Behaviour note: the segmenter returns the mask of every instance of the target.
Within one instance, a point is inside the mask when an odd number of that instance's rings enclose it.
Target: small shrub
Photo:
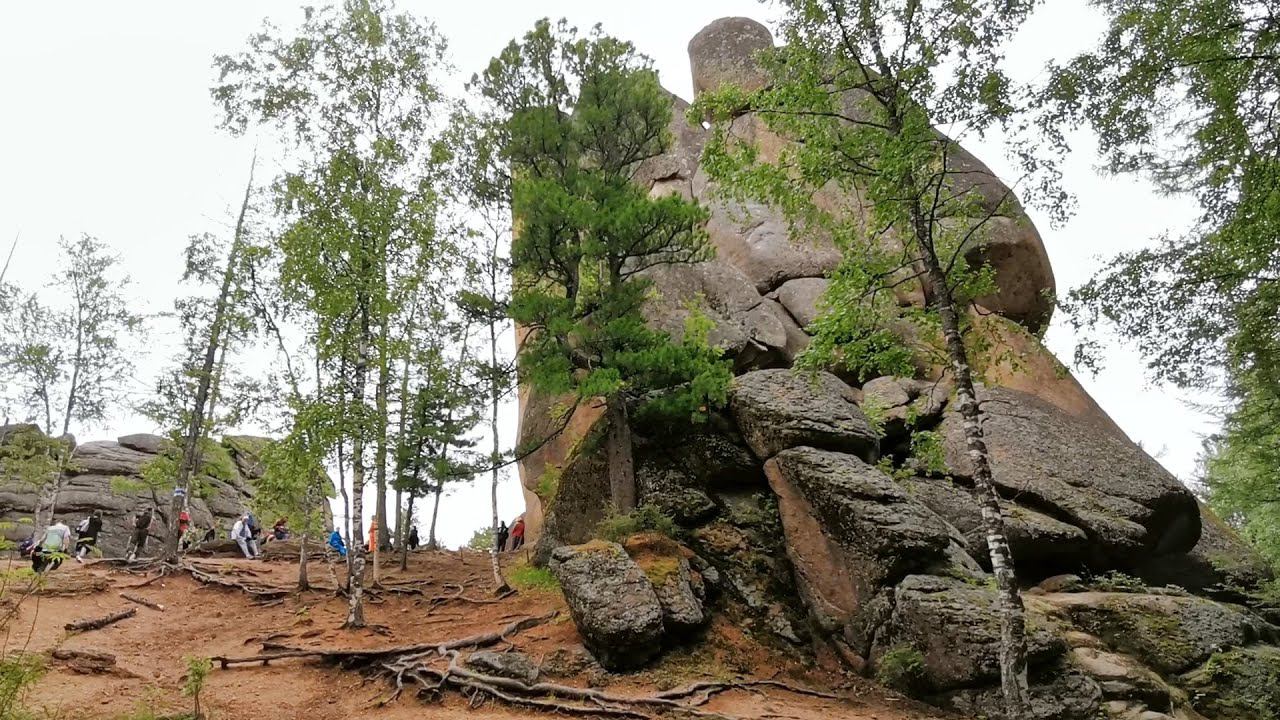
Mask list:
[[[205,717],[201,704],[201,694],[205,682],[212,668],[212,662],[209,658],[201,657],[186,657],[187,672],[183,688],[183,695],[192,698],[193,704],[192,719],[201,720]]]
[[[555,467],[547,467],[539,479],[535,489],[535,493],[543,503],[550,503],[555,497],[559,486],[561,475],[560,469]]]
[[[597,537],[615,542],[620,542],[633,535],[643,532],[653,532],[669,537],[678,537],[679,529],[674,520],[665,514],[655,506],[646,504],[629,513],[622,515],[611,514],[598,524],[596,531]]]
[[[26,694],[45,672],[44,660],[40,655],[16,653],[0,661],[0,718],[9,719],[25,718],[29,716],[22,702]]]
[[[1105,574],[1092,577],[1089,584],[1096,590],[1107,592],[1134,593],[1142,593],[1147,591],[1147,586],[1142,580],[1118,571],[1112,571]]]
[[[550,570],[533,566],[525,563],[521,563],[508,569],[507,574],[507,580],[515,589],[524,591],[558,592],[560,588],[559,583]]]
[[[891,649],[879,659],[876,669],[876,679],[881,684],[907,694],[917,691],[923,686],[925,678],[924,657],[918,650],[908,645],[900,645]]]
[[[486,525],[474,531],[472,536],[465,546],[473,550],[489,552],[494,547],[494,534],[491,526]]]
[[[887,418],[887,408],[880,401],[875,398],[870,397],[864,399],[860,407],[870,427],[877,437],[882,438],[885,436],[885,425]]]

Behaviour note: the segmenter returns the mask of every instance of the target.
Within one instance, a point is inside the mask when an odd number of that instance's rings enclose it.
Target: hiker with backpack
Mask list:
[[[102,528],[102,521],[100,511],[95,510],[81,522],[77,529],[76,551],[74,556],[77,562],[82,563],[84,558],[96,547],[98,537]]]
[[[135,513],[132,525],[133,531],[126,560],[133,561],[144,551],[154,516],[154,510],[149,506]]]

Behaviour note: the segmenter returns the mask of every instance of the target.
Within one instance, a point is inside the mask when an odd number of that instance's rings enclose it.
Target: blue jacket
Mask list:
[[[340,555],[345,557],[346,553],[345,544],[339,531],[335,529],[329,537],[328,545],[340,554]]]

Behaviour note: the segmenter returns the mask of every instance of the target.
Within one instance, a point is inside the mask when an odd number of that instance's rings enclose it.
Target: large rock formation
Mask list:
[[[142,507],[155,507],[159,514],[152,528],[153,541],[162,541],[167,530],[173,479],[144,477],[144,472],[168,450],[171,441],[155,434],[130,434],[113,441],[93,441],[75,445],[65,470],[55,508],[55,516],[73,527],[86,515],[96,510],[102,514],[103,527],[98,546],[106,556],[123,556],[131,535],[130,516]],[[189,506],[194,528],[216,528],[222,536],[239,515],[248,509],[254,495],[253,481],[263,474],[258,455],[269,440],[250,436],[228,436],[208,449],[202,465],[204,472],[196,478]],[[0,518],[6,538],[14,541],[29,535],[39,489],[33,485],[21,483],[11,476],[0,477]],[[0,426],[0,446],[19,432],[42,434],[35,425]]]
[[[948,381],[939,368],[922,362],[916,377],[853,380],[826,372],[791,372],[840,255],[828,237],[788,225],[772,207],[725,200],[698,164],[705,130],[684,120],[685,102],[677,98],[670,151],[646,162],[636,177],[655,194],[678,193],[706,204],[715,259],[696,265],[654,268],[646,320],[678,336],[692,301],[716,323],[711,338],[736,364],[729,404],[697,428],[634,427],[639,498],[673,519],[688,550],[688,567],[675,563],[670,587],[651,593],[618,547],[555,551],[563,582],[586,588],[584,552],[628,578],[644,607],[609,607],[618,600],[575,588],[576,603],[632,618],[626,638],[640,637],[624,665],[658,651],[662,619],[679,626],[672,607],[693,623],[684,576],[719,590],[705,601],[755,633],[795,652],[807,652],[811,641],[833,644],[854,669],[882,674],[906,667],[921,675],[904,686],[929,701],[972,715],[999,717],[998,632],[984,536]],[[1276,666],[1277,614],[1251,593],[1271,575],[1263,562],[1177,480],[1129,439],[1037,339],[1052,312],[1053,273],[1038,232],[1002,182],[963,149],[949,159],[952,185],[976,192],[995,214],[996,232],[968,249],[969,259],[992,266],[999,292],[979,301],[985,311],[974,315],[986,432],[1021,581],[1027,586],[1034,718],[1065,720],[1270,717],[1237,709],[1270,704],[1276,691],[1259,679]],[[608,508],[609,488],[598,437],[607,430],[597,408],[582,409],[566,424],[557,400],[524,392],[521,405],[521,441],[532,444],[551,438],[520,466],[541,558],[558,546],[591,541]],[[767,29],[748,19],[727,17],[708,26],[689,45],[697,93],[734,83],[751,89],[767,82],[754,53],[773,44]],[[748,114],[734,127],[768,158],[785,142]],[[584,619],[578,623],[592,648],[610,655],[598,638],[608,622]],[[822,201],[864,215],[856,199],[831,196]],[[922,292],[904,288],[900,303],[921,303]],[[1233,692],[1246,693],[1250,706],[1234,705]],[[1069,571],[1086,579],[1050,578]]]

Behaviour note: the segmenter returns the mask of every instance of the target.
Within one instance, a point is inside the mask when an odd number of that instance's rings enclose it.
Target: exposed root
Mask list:
[[[236,580],[226,576],[227,574],[212,568],[203,568],[192,563],[185,563],[180,567],[191,574],[194,579],[205,584],[238,589],[255,597],[270,599],[281,598],[292,593],[294,589]]]
[[[253,656],[237,657],[215,656],[210,659],[225,669],[231,665],[259,663],[265,665],[274,660],[289,658],[317,658],[343,666],[374,665],[387,658],[415,657],[424,653],[432,653],[442,648],[449,650],[454,649],[486,647],[505,641],[507,637],[549,621],[558,615],[558,610],[541,616],[524,618],[509,624],[499,631],[474,635],[449,641],[382,648],[342,649],[304,648],[288,646],[268,641],[263,643],[263,652]]]

